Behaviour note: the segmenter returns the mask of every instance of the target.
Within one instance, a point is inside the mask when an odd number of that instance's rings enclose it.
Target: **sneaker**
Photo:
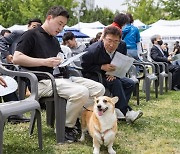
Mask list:
[[[117,117],[118,120],[125,119],[125,117],[123,113],[117,108],[115,108],[116,113]]]
[[[171,89],[175,91],[180,91],[180,88],[177,86],[175,86]]]
[[[74,128],[65,127],[65,141],[70,142],[68,143],[76,142],[77,141],[76,134],[74,132]]]
[[[128,110],[126,114],[126,120],[127,122],[131,122],[131,123],[140,118],[143,114],[143,112],[141,111],[135,111],[131,110],[131,111]]]
[[[81,134],[81,126],[80,119],[78,117],[75,125],[74,128],[74,130],[76,134],[77,135]]]

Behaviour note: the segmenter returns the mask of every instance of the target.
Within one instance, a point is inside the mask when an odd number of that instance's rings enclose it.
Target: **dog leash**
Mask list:
[[[83,107],[85,110],[93,112],[94,111],[87,109],[84,105]]]

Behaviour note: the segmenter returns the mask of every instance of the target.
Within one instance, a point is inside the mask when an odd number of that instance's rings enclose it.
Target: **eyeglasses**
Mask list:
[[[104,38],[107,42],[108,44],[119,45],[120,41],[115,40],[115,41],[108,38]]]

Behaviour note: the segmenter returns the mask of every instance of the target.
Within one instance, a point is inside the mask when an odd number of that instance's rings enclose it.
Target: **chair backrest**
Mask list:
[[[4,75],[12,76],[12,77],[16,76],[20,79],[21,78],[28,78],[31,84],[31,92],[30,99],[33,98],[36,100],[38,99],[38,94],[37,96],[38,89],[38,85],[37,87],[38,82],[37,77],[32,73],[26,72],[14,71],[6,69],[5,67],[0,64],[0,73]]]

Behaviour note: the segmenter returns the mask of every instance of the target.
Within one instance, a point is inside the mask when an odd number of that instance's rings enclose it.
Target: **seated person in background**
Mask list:
[[[21,122],[28,122],[31,120],[27,118],[26,118],[21,115],[14,115],[9,117],[8,116],[8,121],[14,123],[15,124]],[[14,92],[9,94],[8,94],[4,96],[2,96],[4,102],[17,101],[18,101],[18,98],[16,92]],[[7,87],[7,84],[2,77],[1,75],[0,77],[0,85],[4,86],[2,87]]]
[[[16,30],[14,31],[8,35],[5,36],[0,38],[0,51],[2,55],[2,58],[5,59],[6,57],[6,62],[8,63],[12,63],[14,51],[15,51],[16,47],[17,44],[19,39],[24,32],[25,31],[20,30]],[[37,27],[38,25],[42,25],[42,23],[40,19],[33,19],[28,21],[28,30],[30,30]],[[1,60],[3,61],[5,60]]]
[[[150,55],[153,60],[159,62],[164,62],[168,64],[168,68],[171,73],[172,73],[172,90],[179,90],[180,88],[180,66],[176,65],[174,65],[170,62],[172,62],[172,57],[170,54],[169,56],[165,55],[161,47],[161,46],[163,43],[163,42],[160,35],[154,35],[151,37],[151,41],[153,45],[151,49]]]
[[[46,19],[42,26],[39,26],[38,28],[25,32],[20,39],[14,54],[13,62],[18,65],[23,66],[30,70],[46,72],[53,74],[53,68],[60,64],[62,59],[55,56],[60,52],[62,52],[58,41],[56,37],[57,34],[62,31],[64,27],[67,23],[69,17],[69,13],[61,6],[54,6],[49,9],[46,15]],[[67,99],[66,114],[66,119],[65,138],[67,141],[72,142],[76,141],[76,135],[74,129],[76,122],[79,117],[84,105],[88,103],[93,103],[93,97],[103,96],[105,89],[103,85],[97,82],[81,77],[73,77],[67,78],[60,77],[55,79],[57,90],[58,95],[63,98]],[[39,98],[44,97],[52,96],[53,93],[51,84],[51,80],[41,77],[43,78],[39,78],[38,87],[38,94]]]
[[[119,100],[116,104],[116,108],[120,110],[117,114],[118,119],[124,118],[128,121],[133,122],[137,119],[141,117],[143,113],[140,111],[133,111],[131,107],[128,104],[129,100],[134,89],[135,83],[130,79],[125,77],[121,78],[116,77],[114,76],[106,75],[105,73],[110,71],[114,71],[116,68],[114,65],[110,64],[115,52],[121,52],[118,47],[119,44],[121,39],[121,33],[118,28],[117,28],[113,26],[109,26],[105,28],[104,33],[103,40],[98,42],[94,43],[87,48],[87,52],[82,56],[82,63],[83,73],[85,77],[98,81],[97,75],[93,72],[97,72],[101,73],[103,80],[103,85],[107,88],[109,89],[113,96],[118,96]],[[121,118],[118,114],[121,111],[123,114]]]
[[[77,41],[73,33],[69,31],[70,32],[66,32],[63,36],[62,38],[63,40],[63,45],[65,45],[71,49],[71,56],[72,56],[76,55],[85,51],[86,47],[86,45],[84,43],[80,42]],[[71,66],[76,67],[81,67],[80,65],[80,61],[81,61],[79,57],[78,59],[74,60],[71,64]]]
[[[168,43],[165,43],[161,45],[161,47],[166,57],[167,56],[168,57],[169,56],[169,52]]]
[[[179,41],[176,41],[174,45],[173,53],[175,54],[179,54],[180,52],[180,48]]]
[[[11,32],[11,31],[7,29],[5,29],[1,30],[1,34],[0,32],[1,36],[3,36],[7,37]]]
[[[96,35],[96,37],[90,40],[90,44],[89,42],[90,45],[98,41],[99,41],[100,37],[101,39],[102,32],[98,32]]]
[[[173,55],[180,54],[180,48],[179,41],[176,41],[174,45],[174,48],[172,53],[171,54]],[[179,65],[180,67],[180,60],[177,60],[172,63],[175,65]]]
[[[13,55],[15,51],[17,44],[21,36],[21,35],[25,32],[21,30],[17,30],[1,38],[0,39],[0,52],[2,52],[2,62],[12,63],[13,61]],[[30,30],[36,28],[37,26],[41,26],[42,24],[41,20],[37,18],[36,18],[29,20],[27,24],[28,26],[28,30]],[[30,94],[30,92],[28,88],[27,87],[26,96],[29,96]]]
[[[64,33],[63,38],[62,36],[63,44],[64,45],[65,45],[69,47],[71,49],[72,53],[77,53],[75,54],[83,52],[85,50],[86,46],[85,44],[80,42],[76,41],[76,39],[74,35],[71,31]]]

